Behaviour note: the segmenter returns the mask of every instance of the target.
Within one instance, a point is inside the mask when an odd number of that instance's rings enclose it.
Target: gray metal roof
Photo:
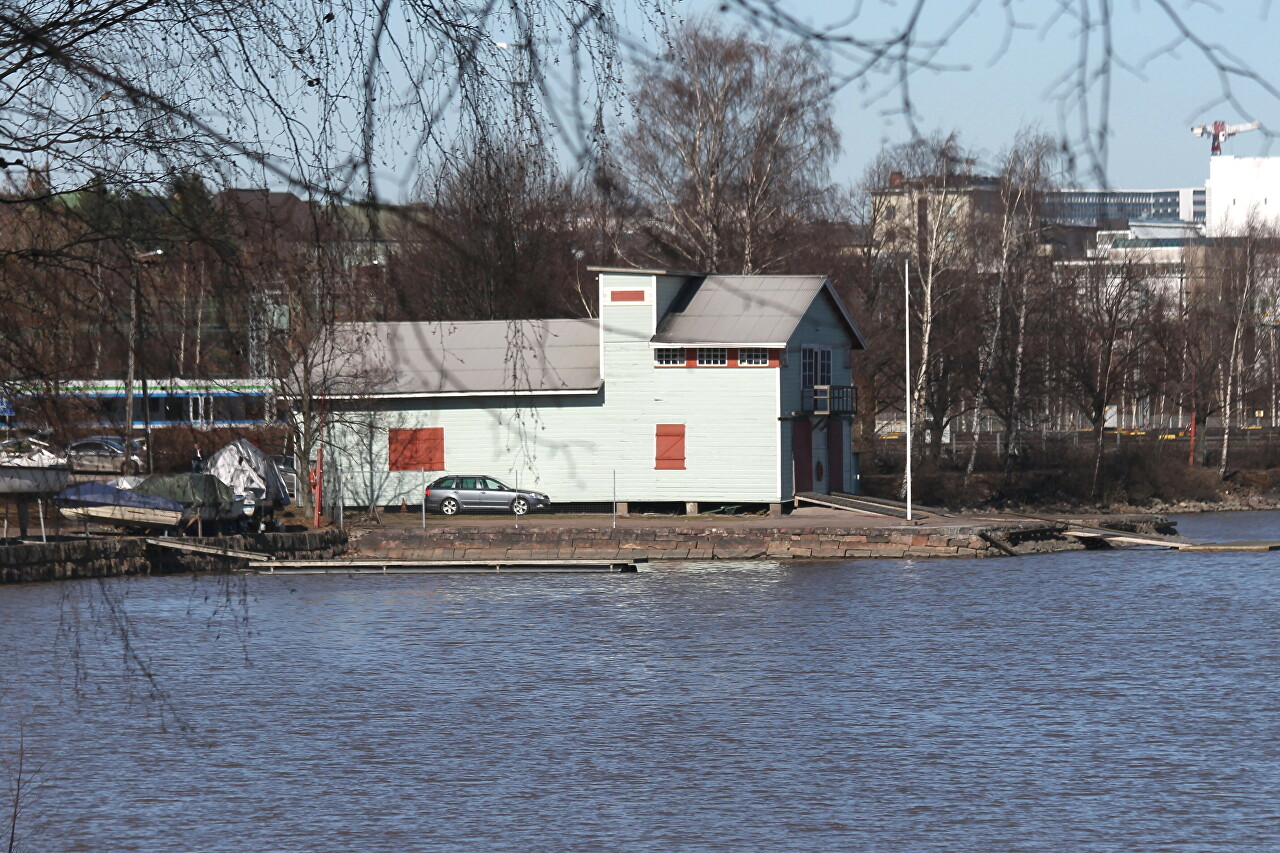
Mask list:
[[[350,324],[339,331],[349,355],[334,361],[336,376],[328,382],[333,396],[385,395],[390,396],[452,394],[582,392],[595,391],[601,386],[598,321],[593,319],[556,319],[548,320]]]
[[[857,347],[863,346],[862,338],[843,304],[824,276],[730,276],[712,275],[689,280],[660,323],[653,342],[669,344],[785,345],[814,300],[824,291],[829,295],[836,310],[846,322]]]

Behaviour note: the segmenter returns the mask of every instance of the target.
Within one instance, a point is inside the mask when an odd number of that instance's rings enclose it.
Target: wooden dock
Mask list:
[[[1092,540],[1102,542],[1107,546],[1126,545],[1159,547],[1188,552],[1259,552],[1280,550],[1280,542],[1254,541],[1232,542],[1208,542],[1191,540],[1181,537],[1156,534],[1139,534],[1096,528],[1068,528],[1062,535],[1083,540]]]
[[[322,560],[280,560],[260,563],[238,570],[264,575],[285,574],[532,574],[635,573],[638,560],[622,561],[594,560],[541,560],[523,559],[501,560],[461,560],[439,561],[403,559],[337,559]]]

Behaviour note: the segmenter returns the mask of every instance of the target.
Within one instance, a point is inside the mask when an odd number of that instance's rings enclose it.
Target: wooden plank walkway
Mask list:
[[[1280,542],[1267,542],[1240,541],[1236,542],[1202,542],[1178,546],[1178,550],[1188,552],[1252,552],[1275,551],[1280,550]]]
[[[253,561],[271,561],[275,559],[270,555],[254,552],[231,549],[186,542],[175,539],[162,539],[148,538],[145,540],[148,545],[189,552],[228,557]]]
[[[357,559],[299,560],[279,560],[252,566],[242,570],[259,574],[517,574],[541,573],[548,574],[631,573],[638,571],[636,563],[643,560],[544,560],[522,559],[500,560],[451,560],[439,561],[427,560],[362,558]]]
[[[1081,539],[1098,539],[1110,544],[1156,546],[1187,552],[1260,552],[1280,550],[1280,542],[1254,541],[1230,542],[1216,542],[1194,541],[1181,537],[1165,536],[1157,534],[1137,534],[1093,528],[1081,528],[1064,530],[1063,535]]]
[[[906,519],[907,514],[905,502],[841,493],[824,494],[808,492],[795,493],[796,502],[802,502],[869,515]],[[912,504],[912,515],[927,515],[943,517],[954,517],[953,514],[935,508]]]

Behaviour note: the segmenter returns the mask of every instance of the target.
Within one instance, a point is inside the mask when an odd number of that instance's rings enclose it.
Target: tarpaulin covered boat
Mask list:
[[[70,473],[65,457],[54,454],[47,444],[33,438],[16,438],[0,443],[0,494],[30,495],[55,493],[67,485]]]
[[[230,487],[235,495],[240,496],[243,501],[246,515],[257,513],[265,515],[287,506],[290,502],[289,494],[281,473],[273,460],[246,439],[238,439],[223,447],[211,456],[205,466],[205,471],[215,476]]]
[[[235,496],[230,488],[218,478],[209,473],[179,473],[155,475],[147,478],[132,489],[135,493],[165,498],[181,504],[184,510],[183,523],[197,521],[219,523],[239,521],[243,514],[243,505]]]
[[[54,501],[64,516],[72,520],[89,521],[135,527],[176,527],[183,520],[184,508],[180,502],[171,499],[119,488],[100,483],[90,482],[68,488],[55,496]]]

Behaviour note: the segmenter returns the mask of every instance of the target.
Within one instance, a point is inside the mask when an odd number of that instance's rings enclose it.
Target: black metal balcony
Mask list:
[[[853,415],[856,410],[856,390],[853,386],[831,385],[820,385],[802,389],[802,408],[805,413],[816,415]]]

